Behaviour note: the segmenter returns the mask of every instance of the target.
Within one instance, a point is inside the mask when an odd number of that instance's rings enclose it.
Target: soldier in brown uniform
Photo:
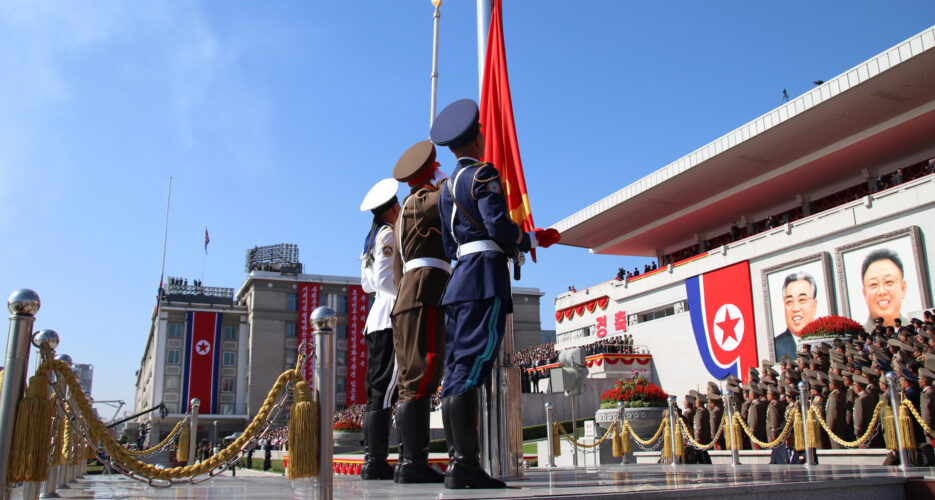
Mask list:
[[[855,403],[853,420],[854,424],[854,432],[855,438],[859,439],[863,436],[867,429],[871,420],[873,412],[879,398],[867,391],[870,381],[862,375],[853,375],[857,396]]]
[[[429,466],[428,459],[430,403],[442,377],[446,335],[445,316],[439,306],[451,269],[442,245],[438,202],[439,192],[435,183],[441,175],[437,167],[435,146],[429,141],[422,141],[409,148],[398,160],[393,173],[396,180],[408,183],[412,190],[404,200],[395,228],[397,243],[394,258],[394,276],[399,291],[392,312],[395,351],[397,357],[399,402],[396,415],[402,446],[394,480],[399,483],[432,483],[444,481],[444,475]]]
[[[836,375],[832,374],[830,377],[830,385],[831,391],[828,397],[826,409],[826,421],[831,432],[841,439],[847,439],[846,406],[846,400],[843,391],[844,383],[844,379]],[[832,449],[841,449],[845,448],[832,439],[831,444]]]
[[[752,400],[748,412],[747,425],[753,433],[755,438],[761,441],[766,441],[766,402],[762,399],[763,391],[759,385],[751,385]],[[755,449],[759,449],[758,445]]]
[[[854,405],[856,400],[857,395],[854,388],[853,373],[846,370],[841,372],[843,380],[843,385],[845,389],[845,433],[844,438],[849,441],[853,441],[855,437],[853,434],[854,429],[853,416]]]
[[[935,373],[925,368],[919,368],[919,384],[921,388],[919,412],[923,422],[931,429],[935,429],[935,389],[933,389],[932,384],[935,379]],[[928,441],[932,441],[932,438],[927,436]]]
[[[712,438],[710,424],[710,418],[705,405],[707,401],[704,395],[693,391],[696,401],[696,407],[694,417],[693,427],[694,439],[698,444],[703,445],[709,444]],[[701,464],[711,464],[711,460],[707,451],[699,450],[695,450],[694,463]]]
[[[709,411],[709,419],[712,436],[716,434],[721,425],[724,413],[722,396],[718,387],[713,382],[709,382],[707,395]],[[716,449],[722,450],[726,448],[725,443],[725,437],[729,434],[725,430],[719,437],[716,445]]]
[[[766,416],[767,436],[767,441],[773,441],[779,436],[785,425],[784,416],[782,412],[782,408],[779,401],[780,392],[776,386],[770,385],[767,390],[768,398],[769,402],[767,408]]]
[[[743,393],[743,402],[740,406],[740,418],[745,422],[749,422],[749,410],[752,405],[754,398],[751,392],[751,387],[748,385],[742,387]],[[742,433],[743,449],[753,449],[749,438],[746,433]]]

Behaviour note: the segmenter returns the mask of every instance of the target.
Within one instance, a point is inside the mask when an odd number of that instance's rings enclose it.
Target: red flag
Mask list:
[[[484,161],[491,163],[499,170],[504,186],[511,219],[525,231],[531,231],[534,227],[516,134],[508,76],[503,34],[501,1],[492,0],[490,24],[487,42],[479,118],[485,139],[485,154]],[[531,254],[535,261],[535,252]]]

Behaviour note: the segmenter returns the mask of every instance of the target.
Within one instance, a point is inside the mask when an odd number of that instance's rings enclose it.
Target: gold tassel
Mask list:
[[[674,452],[677,457],[683,457],[684,451],[684,439],[681,432],[680,433],[680,429],[676,428],[675,435],[675,443]]]
[[[620,431],[618,425],[614,425],[614,431],[612,441],[612,457],[622,457],[624,454],[622,450],[623,448],[622,439]]]
[[[806,440],[809,448],[817,449],[821,449],[820,429],[819,424],[815,416],[815,412],[810,410],[806,421],[807,433]]]
[[[624,421],[623,425],[623,430],[621,436],[621,451],[623,455],[628,454],[632,452],[631,431],[628,422]]]
[[[181,430],[179,438],[176,459],[180,463],[187,463],[189,459],[190,435],[190,431],[189,429],[190,425],[186,424]]]
[[[902,448],[906,450],[916,450],[916,442],[914,428],[912,422],[912,418],[907,407],[905,405],[901,405],[899,409],[899,425],[900,433],[902,434],[903,444]]]
[[[551,444],[552,448],[552,453],[555,458],[561,455],[561,446],[559,424],[556,422],[552,422],[552,440]]]
[[[737,449],[738,451],[743,449],[743,430],[740,422],[740,418],[739,414],[735,413],[732,424],[732,433],[733,441],[732,445],[733,449]]]
[[[797,408],[794,413],[793,431],[794,435],[794,445],[795,451],[804,451],[806,442],[803,432],[803,421],[801,413]]]
[[[894,415],[892,409],[889,405],[884,405],[882,408],[882,422],[884,434],[885,447],[889,450],[896,451],[898,447],[898,441],[897,439]]]
[[[665,459],[672,459],[672,446],[671,434],[669,430],[668,418],[663,425],[663,446],[662,457]]]
[[[291,446],[287,475],[289,479],[315,477],[319,476],[319,444],[318,440],[319,428],[319,410],[317,402],[313,400],[309,383],[300,379],[295,385],[293,391],[294,402],[290,414],[288,440]]]
[[[47,478],[48,458],[50,450],[51,424],[54,408],[49,397],[49,382],[46,374],[38,374],[31,377],[24,398],[20,401],[17,411],[8,469],[8,480],[12,482],[35,481],[42,481]]]
[[[58,466],[63,463],[62,459],[63,459],[61,451],[63,446],[64,440],[65,422],[64,424],[65,417],[60,415],[59,420],[55,437],[53,444],[52,466]]]

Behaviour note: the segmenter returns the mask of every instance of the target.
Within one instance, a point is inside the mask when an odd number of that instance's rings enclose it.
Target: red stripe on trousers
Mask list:
[[[436,320],[437,308],[430,306],[426,306],[427,310],[427,340],[426,369],[417,391],[416,398],[419,399],[426,397],[428,386],[434,376],[436,353],[435,341],[436,331]]]

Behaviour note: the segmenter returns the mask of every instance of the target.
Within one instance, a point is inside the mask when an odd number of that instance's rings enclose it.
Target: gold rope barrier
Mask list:
[[[224,449],[199,464],[164,469],[139,461],[111,436],[104,425],[96,418],[71,369],[62,361],[52,360],[52,367],[64,380],[72,392],[80,412],[87,424],[91,437],[100,443],[112,457],[117,459],[131,471],[151,479],[169,480],[192,477],[209,472],[228,460],[244,446],[246,442],[254,437],[272,410],[278,397],[287,384],[298,377],[296,370],[288,370],[280,375],[271,389],[260,410],[240,436]]]
[[[127,450],[130,455],[135,456],[140,456],[148,454],[158,450],[170,442],[182,430],[183,424],[187,423],[188,417],[178,422],[171,432],[168,434],[166,438],[156,445],[146,450]]]
[[[643,446],[650,446],[657,441],[662,434],[666,425],[668,418],[664,417],[661,422],[659,427],[653,436],[647,440],[642,439],[633,429],[627,420],[624,424],[628,430],[631,436],[635,441]]]
[[[740,425],[744,432],[752,442],[762,448],[774,448],[783,442],[792,428],[792,425],[795,420],[795,414],[799,412],[798,408],[794,408],[791,419],[787,417],[785,425],[779,436],[776,437],[773,441],[767,442],[760,441],[755,437],[753,432],[742,419],[739,414],[734,414],[734,418]]]
[[[677,418],[683,435],[688,442],[690,444],[695,448],[701,451],[707,451],[714,447],[720,438],[725,428],[725,423],[727,419],[722,418],[718,430],[715,432],[713,440],[707,445],[702,445],[696,441],[688,430],[684,417],[680,416]]]
[[[596,442],[592,444],[583,444],[579,443],[576,439],[572,438],[565,430],[563,425],[558,425],[560,432],[566,440],[578,447],[583,448],[593,448],[598,446],[605,441],[608,437],[612,435],[612,431],[616,428],[617,423],[615,420],[608,429],[608,430],[602,438]]]
[[[910,412],[916,420],[920,425],[926,434],[935,439],[935,433],[923,420],[921,416],[913,405],[912,402],[907,399],[904,399],[901,404],[907,407]]]
[[[809,412],[813,414],[821,427],[826,431],[830,438],[838,444],[846,448],[853,448],[861,446],[868,442],[875,429],[880,414],[881,408],[887,404],[881,400],[875,408],[873,415],[864,434],[858,439],[854,441],[847,441],[835,435],[830,429],[824,418],[820,414],[814,407],[809,408]]]

